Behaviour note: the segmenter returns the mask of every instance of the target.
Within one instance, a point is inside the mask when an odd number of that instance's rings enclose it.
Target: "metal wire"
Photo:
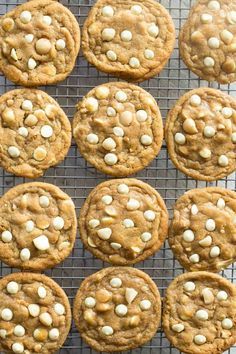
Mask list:
[[[236,97],[236,86],[211,84],[199,79],[186,68],[180,58],[176,41],[176,47],[169,62],[159,76],[144,82],[140,85],[151,93],[159,104],[164,119],[176,100],[189,89],[205,86],[218,88]],[[165,201],[171,216],[174,201],[187,190],[208,185],[217,185],[232,189],[236,189],[235,173],[223,180],[213,183],[207,183],[192,180],[176,170],[168,157],[165,142],[159,155],[148,168],[136,175],[139,179],[147,182],[159,191]],[[64,162],[55,168],[50,168],[40,180],[57,185],[73,198],[78,213],[80,208],[91,189],[107,178],[88,165],[80,155],[73,140],[70,151]],[[100,72],[87,63],[81,53],[72,74],[63,82],[55,86],[41,88],[54,97],[65,111],[71,120],[75,111],[75,104],[86,93],[96,85],[109,81],[113,81],[117,79]],[[89,252],[85,251],[77,235],[76,243],[72,253],[65,261],[55,268],[45,272],[62,286],[70,299],[71,303],[82,280],[87,276],[107,265],[92,256]],[[148,260],[139,263],[136,267],[148,273],[156,283],[163,297],[166,288],[173,278],[182,273],[183,269],[173,256],[166,241],[161,250]],[[163,332],[160,329],[153,339],[141,348],[127,352],[134,354],[178,354],[178,350],[171,347]],[[186,17],[193,2],[192,0],[162,0],[159,2],[169,10],[175,23],[177,34]],[[68,338],[59,353],[64,354],[90,354],[95,353],[81,339],[73,323],[73,325]],[[62,3],[68,7],[77,18],[81,26],[82,25],[94,0],[63,0]],[[11,187],[29,181],[26,179],[13,176],[0,169],[0,195],[4,194]],[[2,15],[24,0],[0,0],[0,14]],[[16,87],[8,81],[4,76],[0,76],[0,95]],[[236,272],[232,266],[222,273],[232,282],[236,282]],[[0,275],[3,276],[17,270],[0,263]],[[236,346],[225,353],[236,354]]]

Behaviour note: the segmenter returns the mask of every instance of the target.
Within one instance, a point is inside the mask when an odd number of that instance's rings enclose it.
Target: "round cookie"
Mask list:
[[[187,175],[195,179],[209,181],[213,181],[224,177],[233,172],[236,168],[235,150],[236,138],[236,100],[228,95],[218,90],[204,87],[192,90],[183,95],[168,114],[165,131],[165,135],[169,154],[172,161],[178,169]]]
[[[76,325],[83,339],[95,350],[109,352],[123,351],[140,346],[152,338],[155,334],[159,325],[161,314],[161,301],[159,292],[155,284],[149,276],[143,272],[137,269],[128,267],[109,267],[98,272],[86,278],[82,283],[77,293],[74,304],[73,315]]]
[[[73,134],[80,151],[80,152],[86,160],[102,172],[114,176],[126,176],[135,173],[144,168],[155,158],[161,148],[163,137],[163,128],[161,115],[156,102],[150,94],[140,87],[124,82],[111,82],[113,83],[103,84],[94,88],[79,102],[73,122]]]
[[[169,230],[169,236],[168,241],[176,257],[183,267],[190,271],[208,270],[214,272],[219,272],[228,266],[236,260],[236,192],[226,189],[218,187],[206,187],[208,188],[194,189],[187,192],[178,199],[174,207],[174,215]]]
[[[88,61],[102,71],[110,74],[137,82],[145,80],[157,74],[162,70],[169,58],[174,48],[175,36],[175,28],[171,17],[165,8],[157,2],[152,0],[98,0],[91,10],[84,24],[82,35],[82,44],[83,52]]]
[[[205,272],[195,272],[193,273],[186,273],[179,276],[174,279],[167,289],[164,301],[164,309],[162,319],[163,328],[167,337],[172,344],[182,352],[190,354],[221,354],[236,342],[236,287],[226,279],[216,274]]]
[[[0,164],[5,170],[18,176],[22,176],[30,178],[36,178],[42,176],[45,170],[52,166],[56,165],[64,159],[69,149],[71,142],[71,126],[67,117],[56,101],[43,91],[32,89],[19,89],[10,91],[0,97]]]
[[[168,221],[168,213],[163,200],[157,191],[147,184],[136,179],[116,179],[104,182],[98,185],[89,195],[80,211],[79,222],[79,226],[81,239],[87,249],[97,257],[103,260],[116,265],[128,265],[136,263],[147,258],[157,251],[163,243],[167,235]]]
[[[9,266],[37,271],[52,267],[64,260],[70,253],[74,244],[76,235],[77,223],[74,204],[70,197],[57,187],[53,185],[40,182],[21,184],[9,190],[0,200],[0,259]]]
[[[226,84],[236,81],[236,5],[234,1],[228,0],[199,0],[192,8],[186,22],[180,32],[179,41],[180,54],[187,67],[197,75],[202,78],[208,81],[216,81],[222,84]]]
[[[69,75],[73,68],[79,51],[80,43],[80,30],[79,25],[73,14],[65,7],[56,1],[46,0],[37,0],[27,2],[17,7],[2,17],[0,21],[0,68],[6,77],[10,80],[20,85],[27,86],[34,86],[54,84],[65,79]]]
[[[63,289],[54,281],[50,278],[42,274],[26,273],[14,273],[4,277],[0,281],[0,351],[8,353],[22,353],[26,354],[33,353],[39,353],[48,354],[55,353],[63,344],[68,334],[71,324],[71,313],[69,301]]]

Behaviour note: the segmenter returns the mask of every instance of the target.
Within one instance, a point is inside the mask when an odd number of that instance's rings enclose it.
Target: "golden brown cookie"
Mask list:
[[[76,325],[83,339],[94,349],[98,351],[112,352],[128,350],[140,346],[152,338],[155,334],[159,325],[161,314],[161,302],[159,292],[155,284],[149,276],[143,272],[137,269],[128,267],[111,267],[102,270],[86,278],[82,283],[77,293],[74,304],[73,315]]]
[[[161,148],[163,137],[163,130],[161,114],[155,100],[150,94],[140,87],[124,82],[111,82],[113,83],[103,84],[94,88],[79,102],[73,122],[73,134],[80,151],[84,158],[99,170],[105,173],[115,176],[127,176],[145,168],[156,156]]]
[[[163,200],[157,191],[147,184],[136,179],[117,179],[104,182],[100,184],[90,193],[83,206],[80,213],[79,220],[80,237],[86,248],[90,251],[97,257],[105,261],[118,265],[128,265],[136,263],[149,257],[159,249],[163,243],[167,234],[168,220],[168,213]]]
[[[216,81],[222,84],[227,84],[236,80],[236,5],[235,1],[229,0],[199,0],[191,9],[187,20],[180,32],[179,41],[180,54],[187,67],[197,75],[208,81]]]
[[[167,119],[165,131],[165,135],[169,154],[172,161],[178,169],[192,178],[200,180],[213,181],[224,177],[233,172],[236,168],[236,157],[235,153],[236,135],[236,100],[232,97],[220,91],[210,88],[204,87],[189,91],[180,98],[169,113]]]
[[[88,16],[84,24],[82,36],[82,46],[84,54],[88,61],[102,71],[113,75],[134,81],[143,81],[157,74],[163,69],[173,50],[175,38],[175,31],[173,22],[171,17],[165,8],[158,2],[151,0],[98,0],[93,7]]]
[[[53,185],[40,182],[34,182],[19,185],[9,190],[0,200],[0,259],[4,262],[11,266],[24,269],[35,270],[41,270],[52,267],[64,260],[70,253],[75,242],[77,223],[74,204],[69,196],[57,187]]]
[[[63,344],[69,331],[71,324],[71,313],[69,301],[64,291],[58,284],[48,277],[42,274],[26,273],[14,273],[4,277],[0,281],[0,345],[1,353],[19,353],[28,354],[32,353],[51,354],[56,352]]]
[[[236,192],[226,189],[218,187],[206,187],[208,188],[194,189],[187,192],[178,199],[174,207],[174,215],[169,230],[169,243],[176,257],[183,267],[190,271],[209,270],[207,271],[218,272],[227,267],[236,260]]]
[[[236,342],[236,287],[227,280],[218,275],[207,272],[195,272],[193,273],[186,273],[176,277],[169,286],[166,292],[162,322],[165,333],[170,342],[183,353],[194,354],[221,354]]]
[[[36,178],[42,176],[46,169],[59,163],[64,159],[69,149],[71,142],[71,126],[67,117],[56,101],[43,91],[32,89],[17,89],[6,93],[0,97],[0,164],[5,170],[18,176],[22,176],[30,178]]]
[[[0,18],[0,68],[9,80],[24,86],[36,86],[53,84],[63,80],[69,75],[73,68],[79,51],[80,43],[80,30],[79,25],[75,17],[68,9],[58,2],[49,0],[33,0],[25,3],[17,7]]]

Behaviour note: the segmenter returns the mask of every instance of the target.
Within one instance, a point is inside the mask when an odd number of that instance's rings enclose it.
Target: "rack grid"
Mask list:
[[[219,85],[215,83],[210,84],[205,81],[199,79],[186,68],[179,56],[177,40],[175,48],[169,61],[160,75],[139,84],[154,96],[158,103],[164,120],[168,111],[179,97],[187,91],[194,88],[206,86],[217,88],[236,97],[236,85]],[[144,170],[134,176],[148,183],[158,190],[164,199],[171,217],[172,215],[172,207],[177,198],[187,190],[210,185],[217,185],[236,190],[236,182],[235,173],[217,182],[208,183],[192,180],[175,169],[168,156],[166,145],[164,141],[161,151],[156,159]],[[91,167],[80,155],[74,141],[64,162],[54,168],[50,168],[40,180],[46,182],[54,184],[61,188],[72,197],[75,203],[77,214],[86,197],[95,186],[108,178]],[[80,52],[76,65],[71,75],[64,81],[56,85],[41,88],[57,100],[70,119],[72,119],[76,103],[91,89],[98,84],[118,80],[113,77],[99,72],[86,61]],[[45,272],[63,287],[72,303],[79,285],[85,277],[108,265],[93,257],[89,252],[85,251],[77,235],[75,246],[70,256],[58,266]],[[183,269],[174,258],[166,241],[164,247],[152,257],[136,265],[136,267],[148,273],[156,283],[163,297],[166,288],[173,278],[182,273]],[[142,347],[126,352],[132,354],[177,354],[181,352],[171,346],[160,328],[154,338]],[[193,0],[160,0],[160,3],[168,9],[174,21],[177,33],[186,19],[190,8],[193,4]],[[64,345],[58,353],[63,354],[96,354],[81,339],[73,323],[69,336]],[[69,8],[76,17],[81,26],[95,0],[61,0],[63,4]],[[0,195],[4,194],[8,189],[18,184],[30,181],[26,179],[13,176],[0,169]],[[24,0],[0,0],[0,16],[23,2]],[[3,76],[0,76],[0,95],[16,87]],[[221,274],[236,284],[236,269],[232,266]],[[0,276],[19,271],[0,263]],[[236,346],[224,353],[231,354],[236,354]]]

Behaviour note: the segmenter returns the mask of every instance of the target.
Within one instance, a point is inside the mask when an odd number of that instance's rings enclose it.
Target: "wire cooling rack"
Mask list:
[[[225,85],[209,84],[190,73],[181,60],[176,42],[176,47],[169,62],[159,76],[144,82],[140,85],[153,95],[161,108],[162,116],[164,121],[168,111],[179,97],[190,89],[202,86],[209,86],[218,88],[236,97],[236,85]],[[208,183],[195,181],[187,177],[175,169],[168,156],[165,142],[158,156],[149,167],[135,176],[140,179],[147,182],[159,191],[165,201],[171,216],[174,201],[187,190],[208,185],[217,185],[236,190],[236,183],[235,174],[215,183]],[[57,185],[72,197],[76,206],[77,214],[86,197],[94,186],[108,178],[88,165],[80,155],[74,141],[64,162],[55,168],[50,168],[40,180]],[[75,111],[75,104],[91,89],[96,85],[117,79],[99,72],[88,64],[81,53],[72,74],[64,81],[55,86],[42,87],[47,93],[53,96],[65,111],[71,120]],[[95,258],[83,248],[78,236],[72,254],[65,261],[55,268],[45,272],[55,280],[63,287],[72,303],[81,281],[87,276],[108,265]],[[156,283],[163,297],[166,288],[173,278],[182,273],[183,269],[173,256],[166,241],[164,246],[154,256],[147,260],[139,263],[136,267],[148,273]],[[171,347],[163,332],[159,330],[154,338],[142,347],[128,352],[134,354],[179,354],[178,350]],[[194,2],[190,0],[163,0],[159,2],[169,10],[175,23],[177,33],[187,17],[190,8]],[[81,339],[73,323],[73,325],[67,340],[59,352],[61,354],[95,354]],[[69,8],[76,17],[81,26],[94,2],[94,0],[65,0],[61,2]],[[24,178],[19,178],[9,174],[0,169],[0,196],[11,187],[29,181]],[[15,6],[25,1],[22,0],[0,0],[0,15],[4,14]],[[10,82],[0,75],[0,94],[16,87]],[[236,282],[236,269],[232,266],[223,273],[230,281]],[[4,264],[0,264],[0,277],[18,270],[10,268]],[[225,353],[236,354],[236,346]]]

